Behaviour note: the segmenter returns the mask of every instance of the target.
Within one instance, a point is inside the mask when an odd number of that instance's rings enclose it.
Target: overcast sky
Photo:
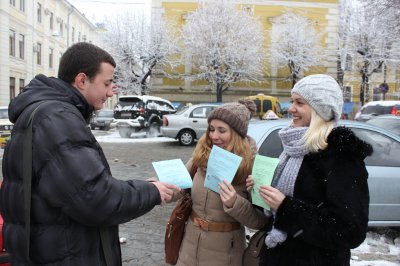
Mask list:
[[[150,9],[151,0],[96,0],[66,0],[77,8],[80,12],[85,14],[85,15],[90,21],[94,23],[99,22],[104,22],[105,17],[110,18],[118,14],[128,11],[141,10],[146,10],[148,13]]]

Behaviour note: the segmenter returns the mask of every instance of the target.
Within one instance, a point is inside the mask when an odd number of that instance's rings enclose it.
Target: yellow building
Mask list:
[[[260,21],[266,33],[270,31],[272,26],[271,20],[289,11],[290,11],[305,17],[314,22],[317,28],[322,34],[322,45],[328,54],[320,64],[314,67],[304,74],[308,75],[312,73],[325,73],[335,78],[337,74],[337,58],[336,53],[338,44],[337,39],[338,34],[339,4],[339,0],[325,0],[315,1],[309,0],[295,1],[291,0],[283,1],[250,1],[235,1],[238,7],[252,12]],[[269,63],[262,83],[233,84],[231,88],[223,94],[223,101],[229,101],[236,100],[242,97],[262,93],[279,97],[281,100],[287,100],[292,86],[291,81],[288,77],[290,72],[288,68],[283,68],[279,69],[271,63]],[[210,90],[209,84],[205,82],[192,82],[176,79],[171,79],[161,76],[153,78],[153,85],[152,94],[166,98],[173,101],[194,102],[212,102],[216,100],[215,91]],[[178,25],[182,26],[185,22],[187,14],[196,10],[198,6],[199,1],[177,0],[152,0],[152,19],[162,16],[168,20]],[[270,37],[265,35],[266,47],[270,47]],[[190,71],[187,66],[181,69],[182,72]]]
[[[4,106],[9,104],[10,99],[14,98],[20,91],[36,74],[43,74],[49,76],[57,76],[59,60],[62,54],[71,44],[82,41],[91,42],[95,44],[99,42],[95,26],[81,13],[66,0],[0,0],[0,106]]]

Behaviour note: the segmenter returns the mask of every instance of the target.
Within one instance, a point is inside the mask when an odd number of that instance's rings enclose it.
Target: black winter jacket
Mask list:
[[[350,249],[357,247],[365,240],[368,223],[369,193],[367,181],[368,176],[363,159],[372,153],[372,147],[356,137],[350,129],[343,127],[336,127],[328,137],[328,148],[323,151],[305,156],[299,171],[295,184],[293,197],[286,197],[277,211],[275,227],[289,234],[287,240],[274,248],[268,249],[264,245],[261,265],[300,266],[329,266],[350,265]]]
[[[36,102],[42,101],[55,100],[44,108],[39,108],[35,115],[33,125],[33,169],[31,225],[31,247],[30,258],[34,265],[64,265],[83,266],[106,265],[100,240],[99,227],[108,227],[113,265],[121,265],[121,254],[118,233],[118,225],[144,214],[161,202],[159,192],[155,186],[145,181],[121,181],[112,177],[108,163],[99,144],[87,126],[92,110],[80,92],[70,85],[58,79],[39,75],[9,104],[10,120],[15,123],[11,138],[4,152],[3,165],[3,183],[0,192],[0,210],[4,220],[3,232],[5,247],[11,254],[12,265],[27,265],[25,259],[26,251],[25,238],[23,181],[23,130]]]

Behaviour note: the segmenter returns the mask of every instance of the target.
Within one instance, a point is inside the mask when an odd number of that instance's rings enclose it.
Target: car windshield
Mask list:
[[[8,109],[0,109],[0,119],[8,119]]]
[[[102,117],[113,117],[113,111],[99,111],[97,116]]]
[[[176,113],[177,114],[181,114],[185,112],[189,107],[190,106],[184,106],[179,109],[178,110]]]
[[[373,105],[369,106],[367,106],[363,109],[361,113],[364,114],[390,114],[393,107],[391,106]]]

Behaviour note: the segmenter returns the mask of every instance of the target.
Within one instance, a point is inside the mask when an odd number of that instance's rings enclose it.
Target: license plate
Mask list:
[[[121,117],[131,117],[131,114],[129,113],[121,113]]]

